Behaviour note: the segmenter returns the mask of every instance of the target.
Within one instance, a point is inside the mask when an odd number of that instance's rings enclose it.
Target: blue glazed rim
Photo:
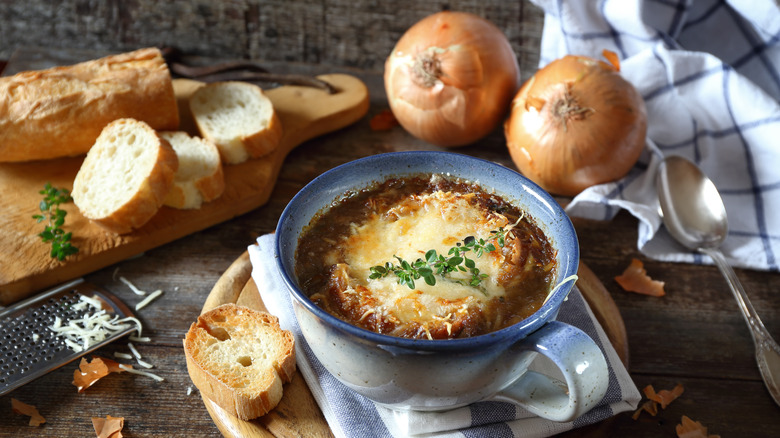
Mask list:
[[[361,189],[395,176],[405,176],[426,173],[439,173],[477,183],[487,191],[493,190],[507,200],[527,210],[558,250],[557,261],[558,270],[557,283],[577,273],[579,260],[579,246],[575,230],[567,214],[552,196],[536,184],[519,173],[502,165],[479,158],[451,152],[429,151],[411,151],[379,154],[355,160],[330,169],[311,181],[295,195],[282,212],[275,232],[276,263],[282,278],[294,299],[319,319],[331,327],[370,343],[396,348],[429,352],[444,351],[466,351],[503,343],[512,343],[527,336],[555,317],[560,307],[575,283],[571,281],[558,287],[547,299],[539,310],[520,322],[500,330],[473,337],[443,340],[423,340],[403,338],[378,333],[358,327],[336,318],[317,306],[299,289],[294,274],[294,255],[300,230],[308,224],[312,216],[326,208],[349,190]],[[290,245],[285,245],[285,238],[290,238]]]

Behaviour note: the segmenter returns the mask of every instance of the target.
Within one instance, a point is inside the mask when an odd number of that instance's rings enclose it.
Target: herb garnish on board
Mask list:
[[[39,223],[48,219],[48,223],[45,227],[44,231],[38,234],[44,243],[51,242],[52,246],[50,254],[52,258],[56,258],[61,261],[68,256],[77,253],[79,250],[70,243],[72,232],[66,232],[61,228],[64,224],[67,212],[59,208],[60,204],[71,202],[72,198],[68,190],[55,188],[50,183],[46,183],[44,189],[39,191],[40,194],[44,195],[44,199],[39,203],[39,208],[42,213],[31,216]]]

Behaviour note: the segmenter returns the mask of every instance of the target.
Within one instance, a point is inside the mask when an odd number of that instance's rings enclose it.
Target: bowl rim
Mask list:
[[[561,225],[564,237],[571,235],[571,248],[567,272],[559,273],[558,284],[564,282],[567,277],[577,273],[579,261],[579,243],[574,226],[565,211],[551,195],[537,184],[513,169],[485,159],[459,153],[444,151],[401,151],[377,154],[350,161],[329,169],[313,179],[297,192],[281,213],[275,232],[274,246],[276,253],[275,262],[280,275],[292,298],[310,312],[333,328],[373,344],[404,349],[430,352],[439,351],[465,351],[501,343],[513,343],[527,336],[541,327],[549,320],[555,317],[560,306],[573,288],[574,282],[569,281],[552,291],[538,311],[517,323],[499,330],[472,337],[441,340],[417,339],[405,338],[379,333],[353,325],[330,314],[312,302],[297,286],[293,274],[287,272],[281,255],[282,247],[281,237],[285,220],[290,215],[292,207],[324,180],[328,179],[355,166],[378,160],[391,160],[398,156],[413,157],[417,156],[421,159],[454,157],[469,160],[482,165],[496,166],[498,172],[505,173],[508,177],[519,178],[523,185],[532,189],[533,195],[549,206],[564,223]],[[486,189],[492,189],[480,181],[476,183]],[[409,175],[413,173],[400,171],[398,175]],[[456,178],[461,176],[451,175]]]

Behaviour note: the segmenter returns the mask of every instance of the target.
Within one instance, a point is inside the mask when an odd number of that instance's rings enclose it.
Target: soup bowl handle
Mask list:
[[[543,355],[552,361],[563,375],[565,382],[529,369],[511,385],[492,397],[491,400],[515,402],[534,414],[547,419],[560,422],[571,421],[588,411],[601,401],[605,394],[609,383],[609,373],[607,363],[602,351],[592,338],[576,327],[557,321],[550,321],[541,328],[517,343],[515,347],[522,351],[533,351]]]

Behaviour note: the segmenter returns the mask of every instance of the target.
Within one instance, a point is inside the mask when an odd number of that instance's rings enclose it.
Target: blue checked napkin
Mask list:
[[[438,437],[545,437],[603,420],[617,413],[635,409],[640,399],[640,394],[602,329],[578,290],[574,289],[561,308],[557,319],[578,327],[590,335],[603,350],[609,366],[609,384],[607,392],[600,405],[572,422],[556,423],[536,417],[512,403],[489,401],[479,402],[466,407],[440,413],[397,412],[378,406],[347,388],[326,371],[313,354],[302,335],[292,310],[291,299],[277,268],[273,233],[259,237],[256,245],[250,245],[248,250],[252,266],[252,277],[259,288],[262,299],[269,312],[278,316],[281,327],[294,333],[296,340],[297,365],[322,411],[336,438],[348,437],[397,438],[411,436]],[[531,366],[535,370],[556,377],[560,374],[546,361],[538,358]]]
[[[609,221],[622,208],[639,219],[638,248],[648,257],[665,261],[699,263],[711,263],[710,258],[688,251],[676,243],[661,226],[654,180],[655,170],[664,155],[682,155],[694,161],[714,182],[724,199],[730,227],[729,234],[722,248],[727,260],[734,266],[759,270],[777,271],[780,250],[780,123],[780,6],[773,0],[532,0],[546,12],[541,47],[541,66],[569,53],[600,58],[603,49],[617,53],[621,61],[621,74],[636,87],[645,99],[648,112],[648,138],[646,151],[629,174],[618,182],[592,187],[575,197],[567,207],[569,215]]]

